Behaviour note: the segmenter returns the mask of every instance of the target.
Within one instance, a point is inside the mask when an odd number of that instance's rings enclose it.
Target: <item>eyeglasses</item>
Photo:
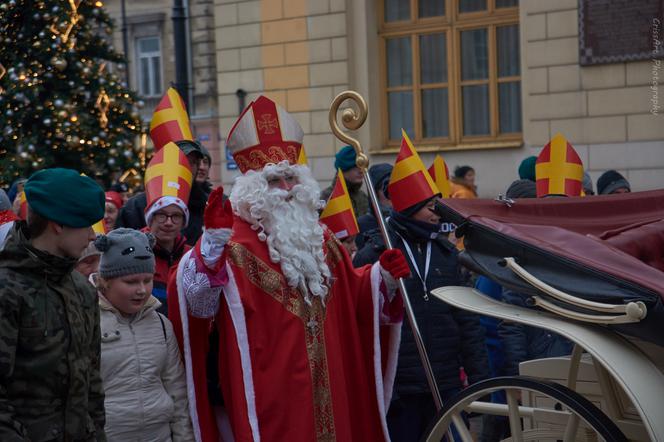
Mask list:
[[[170,215],[163,213],[158,212],[154,216],[154,220],[160,223],[162,223],[166,221],[166,220],[170,218],[173,223],[178,223],[183,221],[184,219],[184,215],[179,213],[172,214]]]

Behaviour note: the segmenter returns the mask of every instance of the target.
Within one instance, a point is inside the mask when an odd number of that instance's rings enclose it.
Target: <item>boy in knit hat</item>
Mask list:
[[[155,239],[150,235],[131,229],[121,228],[112,231],[107,235],[100,235],[95,241],[95,245],[102,253],[99,272],[96,278],[101,314],[101,376],[104,384],[106,416],[106,433],[109,441],[159,440],[192,441],[193,435],[189,418],[184,370],[171,322],[157,311],[161,303],[151,294],[155,264],[155,258],[152,248]]]
[[[28,206],[28,221],[16,221],[0,253],[0,375],[0,440],[78,440],[82,441],[105,440],[104,431],[105,414],[102,384],[99,375],[99,313],[95,291],[80,273],[73,271],[78,259],[95,236],[91,226],[103,218],[104,212],[104,192],[92,179],[70,169],[53,168],[35,172],[26,183],[24,189]]]

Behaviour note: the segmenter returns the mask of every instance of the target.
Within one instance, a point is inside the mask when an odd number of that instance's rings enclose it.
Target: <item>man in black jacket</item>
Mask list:
[[[441,232],[441,218],[432,210],[437,195],[400,211],[392,211],[387,223],[390,236],[395,248],[402,250],[409,259],[412,276],[405,280],[406,289],[424,341],[438,386],[444,401],[462,388],[459,370],[463,367],[471,383],[486,379],[488,375],[488,361],[483,329],[480,325],[478,316],[455,308],[438,300],[430,295],[430,290],[443,286],[463,284],[455,246],[447,238],[447,234]],[[387,417],[390,434],[393,441],[418,441],[435,415],[435,407],[410,326],[404,320],[393,398]],[[385,248],[380,232],[374,231],[365,245],[356,255],[353,262],[356,267],[376,261]]]
[[[190,217],[188,225],[183,229],[182,233],[186,238],[187,244],[194,245],[202,233],[203,221],[203,214],[209,193],[206,189],[205,183],[200,183],[193,180],[188,206],[190,213]],[[145,211],[147,204],[146,196],[144,192],[140,192],[129,199],[122,209],[116,221],[115,228],[124,227],[140,230],[146,226],[145,215]],[[192,176],[196,176],[198,171],[199,163],[203,158],[205,152],[198,141],[183,140],[175,142],[178,146],[187,156],[192,172]]]

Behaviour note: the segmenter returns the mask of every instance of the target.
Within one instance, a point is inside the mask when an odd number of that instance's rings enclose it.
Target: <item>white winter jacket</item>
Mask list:
[[[166,442],[194,441],[189,415],[185,375],[177,343],[170,320],[155,311],[162,304],[152,295],[141,311],[132,318],[123,317],[100,293],[99,297],[101,336],[101,375],[105,392],[106,425],[105,430],[109,442],[115,441]]]

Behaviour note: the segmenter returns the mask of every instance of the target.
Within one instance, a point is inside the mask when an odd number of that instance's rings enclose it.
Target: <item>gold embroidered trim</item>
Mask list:
[[[243,173],[249,170],[259,170],[269,163],[278,163],[284,160],[288,160],[292,164],[296,164],[300,152],[301,146],[288,144],[284,146],[279,146],[275,145],[267,147],[264,146],[254,147],[238,151],[233,153],[234,159]]]
[[[314,414],[314,422],[317,441],[332,441],[336,440],[328,367],[326,355],[324,329],[325,309],[319,297],[314,297],[311,306],[305,303],[303,298],[299,291],[288,286],[283,275],[254,255],[245,247],[232,241],[227,244],[228,256],[232,263],[242,270],[251,283],[269,295],[281,304],[286,310],[300,318],[303,324],[306,343],[307,355],[312,379]],[[341,260],[341,253],[334,241],[327,241],[324,247],[330,251],[327,255],[330,268]]]
[[[338,263],[342,261],[343,257],[340,247],[343,247],[337,238],[332,234],[329,238],[324,244],[324,248],[327,264],[331,271],[335,268]]]

